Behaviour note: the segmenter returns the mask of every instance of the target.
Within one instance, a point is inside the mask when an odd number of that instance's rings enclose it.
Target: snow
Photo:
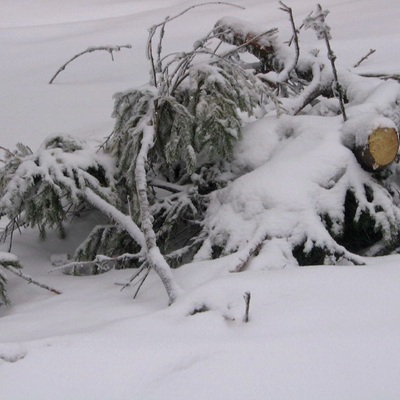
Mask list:
[[[0,251],[0,262],[5,263],[9,262],[14,263],[18,261],[18,259],[14,254],[2,251]]]
[[[400,316],[400,255],[367,259],[367,265],[294,267],[287,251],[285,237],[264,247],[256,265],[241,273],[229,273],[236,260],[235,254],[215,261],[198,261],[173,272],[184,293],[171,307],[159,278],[151,272],[136,300],[132,299],[134,288],[121,289],[113,283],[127,282],[133,272],[129,270],[113,271],[95,277],[71,277],[56,271],[49,274],[51,254],[71,254],[89,232],[96,216],[77,220],[67,228],[68,240],[64,241],[49,233],[47,241],[42,243],[35,232],[28,230],[15,237],[12,251],[23,264],[25,272],[63,292],[58,296],[30,284],[6,272],[12,306],[0,308],[0,397],[14,400],[89,399],[217,399],[354,400],[399,399],[400,346],[399,342]],[[112,94],[147,82],[149,68],[144,56],[147,28],[193,4],[194,0],[88,0],[16,1],[2,0],[0,19],[0,41],[4,56],[0,65],[0,145],[11,148],[19,141],[35,149],[50,135],[62,131],[85,140],[101,140],[112,131]],[[346,148],[335,146],[341,118],[287,117],[278,122],[270,116],[249,126],[244,140],[236,150],[237,167],[250,172],[216,198],[214,218],[225,219],[233,234],[232,247],[245,243],[261,225],[272,232],[297,232],[289,213],[304,210],[304,222],[315,228],[318,224],[307,219],[308,201],[316,201],[315,206],[332,210],[337,203],[330,197],[313,196],[323,180],[336,167],[329,162],[355,163]],[[399,73],[400,56],[397,50],[400,39],[399,0],[326,0],[322,8],[331,10],[327,20],[331,28],[332,44],[339,65],[352,65],[372,48],[378,50],[356,70],[367,73]],[[245,0],[246,11],[221,5],[197,8],[168,25],[165,38],[172,52],[187,49],[225,15],[250,20],[268,29],[277,26],[284,38],[291,38],[290,26],[277,1]],[[361,113],[371,116],[385,108],[384,102],[398,98],[398,85],[371,80],[367,88],[355,84],[348,124]],[[73,62],[52,86],[47,83],[57,69],[77,52],[105,44],[119,45],[132,42],[132,49],[117,53],[112,64],[108,55],[94,53]],[[292,5],[298,22],[315,9],[315,1],[306,0]],[[303,49],[324,48],[312,32],[305,32],[300,43]],[[315,171],[309,162],[308,153],[326,158],[325,171]],[[297,154],[302,145],[297,171],[284,169],[284,160]],[[243,323],[245,306],[243,295],[251,291],[250,322]],[[14,260],[6,244],[0,244],[0,260]],[[374,117],[366,122],[370,130],[388,120]],[[299,187],[300,177],[306,174],[312,177],[307,188]],[[230,206],[242,211],[243,221],[232,217]],[[276,205],[281,213],[268,215],[268,204]],[[302,132],[302,141],[286,133]],[[343,152],[332,158],[332,150]],[[193,313],[205,307],[210,311]],[[291,183],[288,192],[283,182]],[[332,176],[334,182],[342,177]]]

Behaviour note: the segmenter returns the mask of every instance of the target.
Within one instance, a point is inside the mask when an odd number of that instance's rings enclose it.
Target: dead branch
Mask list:
[[[29,283],[31,283],[42,288],[58,295],[62,294],[62,292],[51,287],[47,285],[37,281],[28,275],[22,272],[21,270],[14,267],[8,264],[2,264],[2,265],[5,269],[18,276],[25,280]]]
[[[157,76],[157,72],[161,72],[162,66],[161,58],[163,37],[164,37],[166,24],[176,19],[185,14],[191,10],[195,8],[210,5],[226,5],[234,7],[241,9],[245,9],[245,8],[236,4],[231,3],[227,2],[218,1],[216,2],[207,2],[194,5],[189,7],[172,17],[167,17],[163,22],[153,25],[149,30],[149,34],[147,42],[147,57],[150,61],[151,67],[152,82],[155,87],[158,87]],[[159,28],[161,28],[159,40],[157,48],[157,62],[155,62],[155,58],[153,54],[153,40],[155,35]]]
[[[371,55],[377,51],[374,49],[370,49],[368,53],[357,62],[357,63],[353,65],[353,68],[356,68]]]
[[[347,118],[344,105],[344,94],[343,89],[338,79],[337,69],[335,64],[336,56],[333,51],[330,42],[331,37],[330,32],[330,27],[326,24],[325,19],[328,12],[323,10],[321,5],[317,3],[317,10],[314,16],[309,16],[306,20],[306,28],[311,28],[315,30],[318,39],[323,39],[325,43],[327,50],[327,56],[331,64],[332,71],[333,75],[333,84],[334,94],[338,97],[341,111],[344,122]]]
[[[134,294],[133,299],[136,299],[137,296],[146,279],[150,273],[151,269],[152,268],[147,268],[147,270],[144,276],[139,283],[139,284]]]
[[[91,53],[95,51],[107,51],[111,56],[113,62],[114,60],[113,52],[119,51],[124,48],[130,49],[133,47],[129,44],[126,45],[106,46],[90,47],[84,51],[80,53],[77,54],[60,67],[56,73],[54,75],[49,82],[49,84],[52,84],[56,77],[64,70],[65,70],[66,66],[79,57],[85,54]]]
[[[119,256],[114,257],[110,257],[103,255],[97,255],[93,260],[87,261],[74,261],[61,265],[59,265],[49,271],[51,273],[56,271],[61,270],[66,274],[70,274],[66,272],[68,270],[72,271],[75,276],[77,269],[82,269],[86,267],[91,268],[95,271],[104,270],[105,273],[112,268],[106,265],[111,263],[115,265],[119,262],[123,262],[129,260],[140,260],[145,255],[141,252],[136,254],[126,253]]]
[[[244,257],[239,259],[239,261],[234,267],[230,269],[230,272],[241,272],[247,267],[248,263],[253,256],[259,253],[264,244],[265,238],[264,236],[262,239],[258,241],[253,241],[255,242],[251,245],[249,247],[245,252],[245,256]]]
[[[295,58],[289,66],[285,66],[284,70],[279,74],[278,79],[280,81],[286,81],[291,71],[292,71],[296,68],[299,58],[300,54],[300,50],[298,34],[298,30],[296,27],[294,19],[293,14],[292,8],[291,8],[286,5],[281,1],[280,2],[281,6],[281,10],[289,14],[289,16],[293,32],[292,40],[294,41],[295,47]]]
[[[391,79],[395,80],[400,81],[400,74],[390,74],[372,73],[361,73],[363,74],[358,74],[359,76],[369,78],[378,78],[383,80],[387,80]]]
[[[129,280],[129,281],[124,284],[121,285],[123,286],[121,289],[121,291],[125,289],[126,287],[131,286],[131,283],[143,272],[145,268],[149,268],[148,267],[147,263],[143,263],[142,265],[136,273],[132,275],[132,276]]]
[[[6,152],[8,156],[13,157],[16,155],[14,154],[8,149],[2,146],[0,146],[0,149]]]

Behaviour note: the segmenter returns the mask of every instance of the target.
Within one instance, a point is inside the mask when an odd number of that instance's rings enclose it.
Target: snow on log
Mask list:
[[[271,29],[266,31],[247,22],[233,17],[223,17],[214,25],[214,33],[222,41],[235,46],[242,46],[249,52],[254,55],[263,62],[267,62],[275,55],[276,37],[277,29]]]
[[[398,153],[399,145],[399,138],[397,130],[393,122],[385,117],[373,116],[366,114],[350,119],[345,125],[343,131],[344,135],[344,143],[352,150],[361,166],[366,170],[370,172],[380,171],[389,166],[395,159]]]

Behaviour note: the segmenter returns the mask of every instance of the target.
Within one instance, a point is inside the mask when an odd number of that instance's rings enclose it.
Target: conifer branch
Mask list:
[[[49,82],[49,84],[52,84],[58,75],[63,71],[64,71],[68,64],[69,64],[76,59],[85,54],[91,53],[97,51],[107,51],[111,56],[113,62],[114,60],[113,52],[119,51],[124,48],[130,49],[133,47],[129,44],[126,45],[105,46],[91,47],[90,47],[84,51],[81,52],[77,54],[60,67],[57,71],[53,76]]]

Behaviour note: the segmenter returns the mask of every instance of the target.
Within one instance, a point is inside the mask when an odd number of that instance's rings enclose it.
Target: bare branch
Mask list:
[[[62,294],[62,292],[51,287],[45,284],[38,282],[28,275],[24,273],[19,269],[13,267],[13,266],[9,265],[5,264],[7,265],[3,265],[4,268],[14,274],[33,284],[42,288],[58,295]]]
[[[147,42],[147,57],[150,61],[151,65],[151,69],[153,84],[156,87],[158,87],[157,72],[161,72],[162,68],[162,59],[161,55],[162,51],[162,45],[163,39],[165,32],[165,28],[166,24],[176,19],[185,14],[191,10],[199,7],[211,5],[225,5],[235,7],[241,9],[246,9],[243,7],[232,3],[226,2],[221,2],[207,2],[194,5],[187,8],[181,12],[172,17],[167,17],[163,22],[153,25],[149,30],[149,36]],[[161,28],[159,40],[157,48],[157,62],[155,62],[155,58],[153,54],[153,39],[159,27]]]
[[[139,283],[138,287],[134,294],[133,299],[137,299],[136,298],[141,288],[149,274],[150,274],[151,268],[147,268],[147,270],[144,276]]]
[[[79,57],[85,54],[94,52],[95,51],[106,51],[110,54],[113,61],[114,61],[113,54],[114,51],[119,51],[123,48],[127,48],[129,49],[133,47],[129,44],[125,45],[107,46],[89,47],[89,48],[82,52],[77,54],[60,67],[56,73],[54,75],[49,82],[49,84],[52,84],[53,82],[60,73],[65,69],[67,65]]]
[[[187,8],[181,12],[172,17],[167,17],[167,19],[163,22],[152,26],[156,29],[161,26],[176,19],[185,14],[191,10],[199,7],[211,5],[226,5],[238,8],[243,10],[246,8],[233,3],[225,2],[218,1],[216,2],[206,2],[198,4],[196,4]]]
[[[384,80],[392,79],[395,80],[400,81],[400,74],[390,74],[372,73],[364,73],[358,75],[362,77],[373,78],[378,78]]]
[[[60,270],[67,274],[70,274],[67,271],[68,269],[75,274],[78,268],[87,267],[96,267],[104,270],[105,272],[112,268],[105,268],[106,264],[112,263],[114,264],[121,261],[133,260],[137,260],[143,258],[144,254],[140,252],[136,254],[127,253],[114,257],[110,257],[103,255],[97,255],[94,260],[86,261],[74,261],[61,265],[57,266],[49,271],[51,273]]]
[[[121,291],[123,291],[126,287],[131,286],[131,284],[141,273],[146,267],[147,269],[147,265],[148,264],[144,263],[142,265],[136,273],[132,275],[132,276],[127,283],[123,284],[122,285]]]
[[[325,23],[325,19],[328,12],[323,10],[321,5],[317,3],[317,14],[313,17],[311,16],[307,18],[307,25],[315,30],[317,35],[318,39],[324,39],[327,50],[327,56],[331,64],[332,71],[334,79],[333,80],[333,87],[338,97],[341,111],[344,121],[348,120],[347,119],[344,103],[344,96],[343,89],[338,79],[337,69],[335,64],[336,56],[333,51],[330,44],[330,40],[331,36],[329,32],[331,28]]]
[[[6,152],[9,156],[13,157],[16,155],[13,153],[8,149],[2,146],[0,146],[0,149]]]
[[[357,63],[353,65],[353,68],[356,68],[371,55],[377,51],[374,49],[370,49],[368,53],[357,62]]]
[[[293,32],[293,36],[291,41],[294,41],[295,47],[295,57],[291,64],[285,67],[283,71],[278,75],[278,80],[282,82],[287,80],[291,71],[293,71],[296,67],[299,59],[300,53],[300,48],[299,44],[298,31],[295,24],[292,8],[291,8],[286,5],[281,1],[280,2],[281,6],[281,10],[289,14],[289,16]]]

